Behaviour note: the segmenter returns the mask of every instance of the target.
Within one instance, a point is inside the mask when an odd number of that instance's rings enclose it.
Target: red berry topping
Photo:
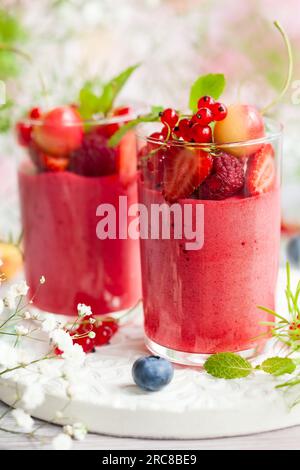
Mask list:
[[[212,113],[210,109],[204,107],[199,109],[198,109],[197,113],[192,117],[192,122],[197,123],[203,126],[206,126],[211,123],[214,119],[213,113]]]
[[[40,109],[41,108],[35,107],[31,109],[28,115],[29,115],[29,118],[34,120],[36,119],[40,119],[42,115],[42,113]]]
[[[189,141],[190,139],[191,122],[188,118],[184,118],[180,120],[178,124],[178,135],[184,139],[185,141]]]
[[[275,180],[275,174],[276,174],[274,158],[274,150],[271,144],[264,144],[255,154],[249,157],[247,165],[246,176],[245,191],[247,195],[251,196],[266,192],[272,188],[274,184]]]
[[[32,137],[37,146],[44,152],[60,158],[66,157],[74,150],[80,146],[83,136],[83,124],[80,116],[77,110],[70,106],[61,106],[63,107],[54,108],[42,117],[42,123],[33,126]]]
[[[205,107],[211,109],[212,106],[214,105],[215,101],[212,97],[208,96],[202,96],[198,101],[198,109]]]
[[[24,147],[28,147],[31,141],[32,127],[28,124],[26,124],[22,122],[18,122],[16,125],[16,129],[18,141],[20,145]]]
[[[213,168],[212,172],[200,187],[199,192],[200,199],[204,199],[221,200],[234,195],[243,187],[245,178],[244,175],[243,163],[236,157],[224,153],[217,157],[214,157]]]
[[[112,337],[118,330],[118,324],[117,322],[113,320],[108,320],[110,321],[104,321],[97,327],[94,330],[96,334],[95,340],[96,346],[100,346],[109,343],[109,342]]]
[[[225,105],[221,103],[216,103],[212,106],[211,110],[213,115],[213,120],[217,121],[221,121],[226,118],[227,114],[227,109]]]
[[[129,114],[133,111],[132,110],[131,108],[127,106],[128,107],[122,106],[124,107],[119,107],[114,110],[113,113],[114,116],[121,116]]]
[[[39,156],[41,163],[42,168],[46,169],[45,170],[58,172],[59,171],[65,171],[68,167],[69,163],[69,159],[67,158],[60,158],[54,157],[40,152]]]
[[[93,352],[95,348],[96,344],[95,339],[90,338],[87,334],[88,333],[84,333],[86,334],[86,336],[85,336],[81,338],[73,338],[73,343],[76,343],[80,345],[85,353]],[[82,334],[79,329],[76,333],[77,334],[79,335]]]
[[[164,125],[162,129],[161,130],[161,134],[163,137],[165,141],[168,137],[169,135],[170,137],[169,129],[168,127]]]
[[[179,116],[175,110],[170,108],[166,108],[160,115],[160,118],[162,123],[169,126],[172,130],[176,125],[178,121],[179,117]]]
[[[116,172],[116,150],[108,147],[106,138],[97,132],[93,131],[86,134],[85,133],[81,146],[71,154],[70,161],[70,170],[78,174],[86,176],[103,176],[112,174]]]
[[[192,140],[197,143],[207,143],[212,142],[212,131],[210,127],[208,126],[203,127],[202,125],[198,124],[194,124],[191,129],[190,132]]]
[[[193,192],[205,179],[209,175],[212,168],[212,157],[206,152],[199,150],[185,148],[181,148],[179,146],[169,149],[165,159],[163,189],[163,194],[167,202],[173,203],[179,199],[189,197]]]

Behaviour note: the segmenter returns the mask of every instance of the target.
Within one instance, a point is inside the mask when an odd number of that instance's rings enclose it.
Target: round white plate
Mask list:
[[[175,367],[175,374],[172,383],[161,391],[154,393],[143,392],[134,385],[131,375],[131,368],[135,359],[147,353],[143,343],[142,316],[140,310],[131,324],[121,328],[110,345],[99,348],[96,353],[87,355],[86,365],[79,369],[70,369],[62,359],[46,361],[1,377],[0,388],[0,399],[9,405],[15,402],[17,391],[29,383],[40,382],[47,393],[45,402],[31,413],[34,417],[58,424],[83,422],[91,432],[121,436],[128,436],[145,438],[180,439],[205,438],[240,435],[268,431],[300,424],[300,406],[290,407],[300,390],[293,390],[293,396],[275,388],[285,377],[277,378],[258,372],[247,378],[229,381],[214,379],[198,368]],[[45,346],[41,341],[30,341],[24,350],[24,356],[40,357]],[[283,295],[285,283],[285,275],[282,271],[279,278],[280,292],[278,299],[278,307],[285,305]]]

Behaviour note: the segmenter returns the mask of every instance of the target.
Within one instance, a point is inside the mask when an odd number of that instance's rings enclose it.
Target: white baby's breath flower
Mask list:
[[[72,441],[71,437],[64,433],[59,433],[52,441],[52,446],[54,450],[70,450],[72,446]]]
[[[17,295],[18,296],[26,296],[28,292],[29,288],[29,287],[26,282],[26,281],[22,280],[24,281],[20,281],[15,287]]]
[[[30,415],[23,410],[24,409],[16,408],[18,409],[14,409],[11,413],[17,424],[24,432],[31,432],[33,428],[34,422]]]
[[[89,317],[89,322],[90,324],[94,324],[96,321],[96,319],[91,317],[90,319]]]
[[[22,325],[18,325],[16,326],[15,327],[15,331],[18,336],[24,336],[28,335],[29,331],[29,329]]]
[[[54,317],[48,316],[42,323],[41,327],[42,331],[46,332],[50,332],[58,328],[58,323],[56,319]]]
[[[32,319],[31,318],[31,313],[28,311],[23,312],[21,313],[21,317],[26,320]]]
[[[62,329],[54,329],[50,334],[50,336],[54,344],[56,344],[59,349],[65,353],[73,347],[73,342],[71,336],[67,332]]]
[[[46,281],[46,280],[44,276],[41,276],[40,280],[40,284],[43,285]]]
[[[71,345],[73,346],[64,351],[62,355],[63,359],[64,359],[73,363],[72,364],[79,366],[83,364],[85,360],[86,355],[83,350],[82,346],[77,343]]]
[[[97,336],[96,335],[94,331],[90,331],[88,334],[88,337],[92,339],[93,339]]]
[[[25,409],[30,410],[34,409],[41,405],[43,402],[45,398],[45,393],[43,387],[39,384],[37,382],[26,387],[22,397],[22,405],[23,405]]]
[[[77,307],[79,317],[83,317],[92,315],[91,307],[84,304],[80,303]]]
[[[75,423],[72,425],[67,425],[63,427],[64,433],[73,438],[76,440],[77,440],[81,441],[85,439],[87,432],[87,428],[81,423]]]

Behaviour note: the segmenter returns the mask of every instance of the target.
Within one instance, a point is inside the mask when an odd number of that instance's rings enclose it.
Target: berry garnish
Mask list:
[[[234,156],[223,153],[220,156],[214,157],[213,167],[212,172],[200,187],[199,190],[199,195],[200,199],[204,199],[221,200],[234,195],[241,190],[244,184],[244,171],[242,162]]]
[[[202,125],[198,124],[194,124],[191,129],[190,132],[191,140],[197,143],[207,143],[212,142],[212,131],[210,127],[208,126],[203,127]]]
[[[203,107],[210,109],[214,105],[215,101],[211,96],[202,96],[198,101],[198,105],[197,103],[198,109],[199,109]]]
[[[132,109],[129,107],[124,106],[122,107],[115,108],[115,110],[113,112],[113,116],[121,116],[130,114],[131,111],[132,113]]]
[[[167,360],[157,356],[149,356],[147,357],[142,357],[136,360],[133,365],[132,369],[132,373],[133,379],[137,386],[143,390],[152,392],[160,390],[171,382],[174,374],[174,370],[172,364]]]
[[[96,346],[100,346],[106,344],[108,344],[112,337],[118,330],[119,327],[117,321],[113,320],[105,320],[98,326],[94,328],[94,331],[96,335],[95,340],[95,342]]]
[[[190,131],[191,127],[190,125],[191,123],[189,119],[188,118],[184,118],[180,120],[178,124],[178,133],[181,138],[183,138],[183,140],[188,141],[190,140]]]
[[[247,165],[246,178],[245,189],[246,195],[251,196],[266,192],[272,188],[274,184],[276,171],[275,168],[274,154],[274,150],[271,144],[264,144],[254,155],[249,157]]]
[[[216,121],[221,121],[226,118],[227,114],[227,109],[225,105],[221,103],[216,103],[211,107],[211,111],[213,116],[213,120]]]
[[[178,121],[179,117],[179,116],[175,110],[170,108],[168,108],[166,109],[160,113],[160,118],[162,123],[169,126],[172,130],[176,125]]]
[[[30,119],[36,120],[41,118],[42,114],[41,109],[37,107],[35,107],[31,109],[28,115]]]
[[[69,163],[69,159],[67,158],[59,158],[48,155],[43,153],[39,153],[39,155],[41,167],[48,171],[54,171],[56,172],[61,171],[65,171],[68,167]]]
[[[72,333],[71,334],[73,342],[79,344],[82,348],[85,353],[93,352],[95,349],[96,343],[95,338],[92,338],[88,335],[90,331],[93,331],[92,327],[89,325],[82,324]]]
[[[192,122],[195,123],[201,124],[202,126],[206,126],[212,122],[215,118],[215,117],[211,111],[210,109],[204,107],[199,109],[198,109],[197,113],[192,117]]]
[[[20,145],[24,147],[28,147],[30,145],[31,139],[32,129],[31,125],[22,122],[18,122],[16,125],[16,129],[18,141]]]
[[[207,177],[210,173],[213,163],[212,157],[206,152],[196,149],[182,148],[180,146],[167,149],[164,164],[164,169],[163,192],[164,197],[168,202],[172,203],[182,198],[185,198],[191,195],[194,191]]]
[[[37,146],[44,152],[60,158],[66,157],[74,150],[80,146],[83,136],[83,124],[80,116],[76,109],[70,106],[61,106],[50,111],[41,118],[42,122],[41,124],[33,125],[32,137]]]
[[[107,143],[107,139],[96,131],[92,131],[84,135],[84,137],[80,147],[73,152],[70,157],[70,170],[78,174],[85,176],[104,176],[112,174],[116,172],[116,150],[108,147]]]
[[[224,120],[216,122],[214,130],[214,141],[219,144],[222,144],[247,141],[264,137],[265,133],[265,128],[263,118],[258,109],[253,106],[240,104],[228,106],[227,114]],[[257,150],[257,146],[253,145],[245,146],[230,147],[230,153],[238,157],[249,156]]]

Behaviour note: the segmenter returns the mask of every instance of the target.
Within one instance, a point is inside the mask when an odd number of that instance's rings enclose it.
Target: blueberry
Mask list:
[[[294,265],[300,267],[300,236],[295,236],[288,242],[287,249],[287,254],[288,258],[292,265]]]
[[[174,372],[172,364],[167,360],[157,356],[147,356],[137,359],[134,363],[132,369],[132,375],[135,382],[141,389],[148,391],[158,391],[171,382]]]

